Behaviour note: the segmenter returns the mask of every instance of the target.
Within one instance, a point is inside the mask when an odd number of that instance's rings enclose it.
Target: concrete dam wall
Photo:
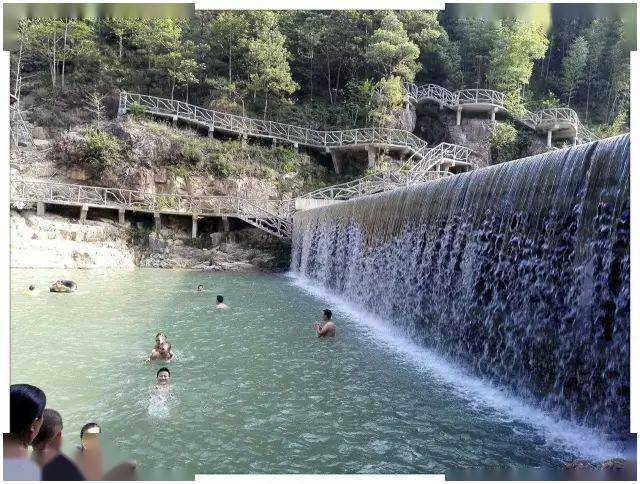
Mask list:
[[[630,140],[626,135],[522,159],[412,187],[297,213],[293,221],[292,271],[372,311],[408,333],[413,338],[487,379],[570,420],[600,428],[608,434],[621,436],[629,432],[630,276],[629,232],[630,228],[629,172]]]

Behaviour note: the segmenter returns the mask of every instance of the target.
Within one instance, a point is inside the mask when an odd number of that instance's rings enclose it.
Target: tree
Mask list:
[[[223,55],[226,59],[228,75],[228,81],[232,83],[232,70],[236,56],[245,50],[248,38],[249,24],[247,17],[243,12],[223,11],[216,16],[207,29],[207,40],[213,51],[219,55]]]
[[[567,105],[570,105],[573,94],[578,86],[584,78],[586,71],[588,51],[588,44],[584,37],[580,36],[574,40],[570,46],[567,54],[563,60],[562,67],[561,84],[561,88],[567,99]]]
[[[373,33],[370,44],[366,52],[366,56],[371,65],[385,78],[392,76],[396,76],[403,80],[412,81],[420,66],[416,61],[420,53],[419,48],[410,39],[402,24],[394,12],[388,12],[382,19],[380,27]]]
[[[410,38],[418,47],[420,51],[419,59],[422,69],[419,74],[424,80],[451,87],[455,89],[462,87],[463,81],[461,66],[461,59],[458,44],[451,41],[447,32],[438,21],[438,15],[437,11],[406,10],[400,12],[399,17]]]
[[[94,90],[87,94],[85,98],[86,105],[86,109],[93,115],[95,121],[98,126],[102,123],[105,113],[105,109],[104,100],[105,96]]]
[[[249,41],[247,55],[249,66],[249,85],[255,91],[263,92],[265,96],[264,117],[266,118],[269,93],[277,96],[291,94],[298,88],[298,84],[292,80],[288,59],[290,55],[285,46],[285,36],[278,30],[277,17],[273,12],[265,12],[265,16],[259,28],[256,38]]]
[[[529,84],[535,60],[543,59],[548,46],[548,42],[543,27],[539,24],[515,19],[502,20],[498,23],[494,32],[494,42],[489,54],[490,59],[487,79],[494,88],[507,93],[519,94],[521,88]]]
[[[194,47],[192,41],[186,41],[172,47],[176,50],[172,50],[158,57],[158,65],[167,72],[171,85],[171,99],[173,100],[176,86],[187,86],[187,102],[188,100],[188,86],[199,83],[196,73],[202,68],[202,65],[197,63],[193,57],[193,51]]]
[[[121,59],[123,54],[123,42],[125,37],[131,35],[141,24],[141,19],[127,18],[116,18],[106,19],[103,21],[106,26],[111,29],[118,39],[118,58]]]
[[[370,117],[374,120],[375,124],[383,126],[393,124],[395,118],[393,114],[404,102],[405,96],[403,81],[399,76],[393,75],[387,78],[382,78],[376,86],[375,106],[370,113]]]

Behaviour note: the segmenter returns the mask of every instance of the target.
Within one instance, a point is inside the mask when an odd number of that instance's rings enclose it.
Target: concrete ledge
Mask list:
[[[338,200],[315,199],[305,198],[295,198],[295,209],[299,211],[303,211],[335,204],[337,203],[341,203],[344,201]]]

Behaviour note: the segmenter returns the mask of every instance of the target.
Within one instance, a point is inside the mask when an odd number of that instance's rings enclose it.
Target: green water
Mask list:
[[[53,270],[12,270],[11,329],[11,381],[33,383],[46,391],[49,407],[59,410],[64,418],[67,450],[77,444],[81,425],[96,420],[123,453],[139,462],[139,477],[192,479],[195,473],[440,473],[459,467],[510,467],[559,465],[574,455],[549,443],[549,434],[454,392],[451,385],[418,368],[398,352],[398,345],[387,344],[349,313],[334,305],[338,334],[335,340],[317,340],[310,324],[327,302],[303,291],[284,276],[216,274],[145,269],[130,270]],[[171,364],[173,401],[154,396],[153,385],[159,363],[143,364],[143,359],[153,346],[155,332],[166,331],[178,360]],[[78,293],[56,294],[46,292],[48,285],[60,277],[78,282]],[[214,309],[214,298],[220,292],[231,307],[227,312]],[[21,293],[31,282],[42,292],[32,297]],[[194,292],[199,283],[206,285],[206,293]]]

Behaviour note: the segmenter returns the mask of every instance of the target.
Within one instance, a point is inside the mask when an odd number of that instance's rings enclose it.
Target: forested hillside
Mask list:
[[[549,31],[536,23],[515,19],[495,21],[450,18],[445,11],[197,11],[191,19],[32,20],[20,22],[18,47],[11,54],[11,88],[36,124],[65,129],[84,120],[109,115],[107,97],[123,90],[175,98],[217,109],[321,128],[366,126],[388,124],[404,101],[403,82],[436,83],[451,89],[466,87],[492,88],[506,93],[510,109],[569,106],[600,135],[611,135],[627,130],[629,109],[629,52],[624,43],[621,19],[579,19],[554,21]]]

